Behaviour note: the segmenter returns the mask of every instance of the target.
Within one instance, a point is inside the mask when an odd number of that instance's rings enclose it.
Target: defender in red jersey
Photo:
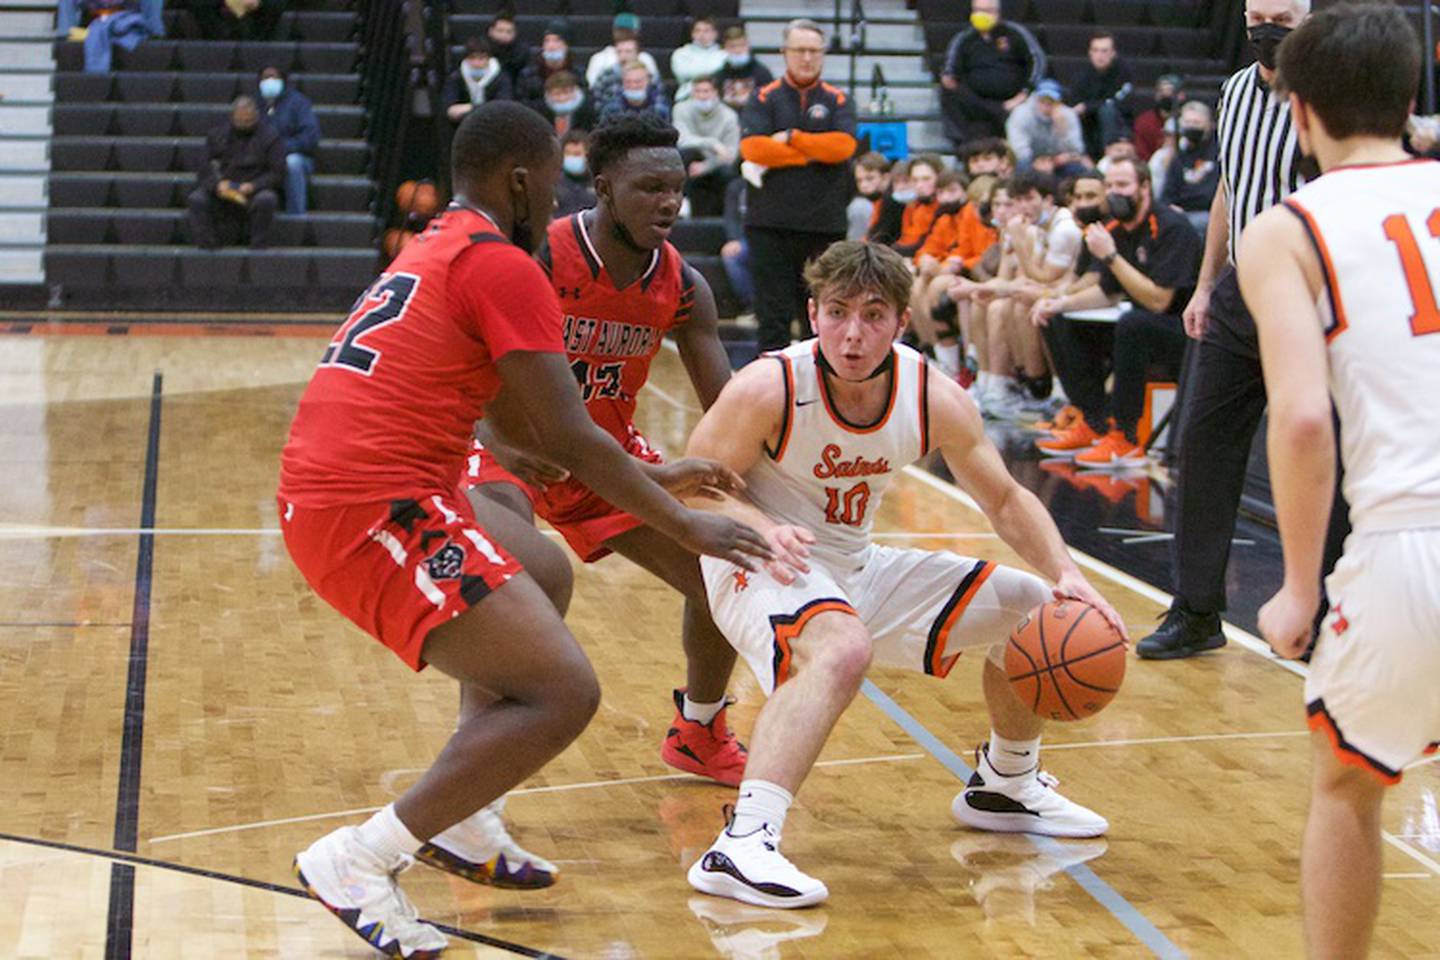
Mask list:
[[[363,825],[330,833],[296,856],[296,870],[305,889],[381,952],[396,957],[435,956],[447,943],[438,930],[420,921],[393,878],[417,855],[468,878],[515,886],[544,885],[530,861],[512,870],[497,810],[486,808],[570,743],[585,728],[600,698],[594,673],[551,600],[516,560],[539,535],[493,505],[473,506],[454,488],[476,419],[499,415],[505,433],[522,437],[597,491],[697,551],[738,559],[770,556],[762,537],[734,520],[723,525],[681,506],[652,476],[681,493],[706,485],[733,486],[739,481],[723,467],[693,460],[648,473],[585,414],[563,355],[560,307],[542,271],[531,258],[534,234],[548,226],[561,165],[559,145],[542,118],[517,103],[494,103],[472,111],[454,135],[456,205],[415,241],[359,299],[325,351],[301,402],[282,459],[279,504],[285,541],[300,571],[319,595],[417,669],[430,663],[461,683],[461,713],[454,736],[419,782]]]
[[[566,354],[592,419],[638,459],[656,462],[661,458],[632,423],[638,396],[665,335],[673,336],[702,407],[708,408],[730,377],[729,361],[717,334],[715,301],[704,278],[687,264],[667,239],[683,198],[685,168],[676,144],[678,131],[652,115],[629,115],[605,123],[592,134],[589,151],[599,202],[596,208],[553,223],[539,257],[561,302]],[[683,630],[688,672],[686,688],[674,692],[676,711],[660,755],[669,765],[734,786],[743,778],[746,753],[725,723],[725,690],[736,655],[711,620],[696,557],[572,477],[540,475],[513,446],[482,424],[468,474],[473,497],[502,503],[532,522],[536,513],[554,526],[583,560],[593,562],[615,551],[659,577],[686,597]],[[569,569],[563,559],[546,567]]]

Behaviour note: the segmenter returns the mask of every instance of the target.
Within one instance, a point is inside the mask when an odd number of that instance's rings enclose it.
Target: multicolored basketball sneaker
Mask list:
[[[685,719],[683,711],[684,689],[673,690],[676,713],[661,749],[661,759],[673,768],[705,777],[723,785],[737,787],[742,781],[748,756],[746,749],[728,729],[726,718],[729,702],[707,725]]]
[[[471,882],[509,889],[538,889],[553,886],[558,876],[558,868],[548,861],[521,848],[510,835],[501,816],[506,802],[504,796],[424,844],[415,852],[416,859],[432,867],[451,873]]]

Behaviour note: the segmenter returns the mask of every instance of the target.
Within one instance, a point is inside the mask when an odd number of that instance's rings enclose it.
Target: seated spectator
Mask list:
[[[633,64],[644,63],[639,39],[633,38],[623,39],[615,45],[617,61],[615,65],[603,71],[597,80],[590,85],[591,98],[597,105],[597,109],[603,109],[603,105],[622,98],[623,76],[624,69]],[[660,78],[658,73],[653,70],[648,70],[651,80],[658,82]]]
[[[634,41],[639,52],[640,19],[636,14],[625,12],[616,15],[612,24],[612,43],[594,54],[588,62],[585,73],[586,82],[591,89],[595,88],[601,77],[607,70],[621,65],[622,59],[619,54],[619,46],[626,41]],[[654,78],[659,80],[661,76],[657,63],[648,52],[640,51],[638,55],[639,60],[647,67]]]
[[[670,108],[660,85],[643,63],[635,62],[621,68],[621,84],[617,94],[606,100],[597,100],[601,121],[620,114],[650,112],[665,120],[670,121]]]
[[[566,71],[551,75],[545,82],[543,102],[538,111],[551,123],[558,137],[563,137],[572,130],[589,131],[599,124],[598,110],[576,76]]]
[[[507,82],[507,88],[513,91],[518,81],[521,72],[529,62],[530,52],[528,45],[519,39],[517,26],[513,13],[506,11],[495,16],[487,29],[486,39],[488,40],[489,53],[505,73]],[[509,99],[497,97],[493,99]]]
[[[962,155],[967,176],[973,178],[990,173],[1002,179],[1008,179],[1015,171],[1016,160],[1014,151],[1006,141],[997,137],[986,137],[966,143]]]
[[[558,18],[548,22],[540,50],[534,52],[526,66],[522,69],[515,91],[515,98],[537,110],[543,106],[545,82],[553,75],[563,72],[577,74],[569,44],[569,29],[564,20]]]
[[[485,38],[473,37],[467,42],[465,57],[447,79],[442,92],[442,98],[447,118],[457,126],[474,107],[493,101],[513,99],[513,90],[510,79],[499,60],[491,55],[491,46]]]
[[[1081,118],[1086,152],[1093,159],[1098,160],[1106,144],[1122,131],[1130,132],[1134,120],[1130,107],[1130,96],[1133,91],[1132,75],[1128,65],[1118,58],[1114,35],[1101,29],[1091,37],[1088,49],[1088,64],[1074,85],[1069,102]]]
[[[1153,106],[1139,115],[1135,120],[1133,141],[1137,154],[1141,160],[1146,161],[1164,144],[1166,122],[1175,115],[1184,98],[1181,88],[1181,78],[1175,74],[1166,74],[1158,78],[1155,85]]]
[[[933,345],[936,358],[948,374],[957,375],[960,368],[958,328],[954,326],[955,310],[947,292],[957,276],[973,276],[985,253],[999,239],[996,231],[985,223],[979,211],[980,206],[990,200],[996,179],[986,174],[971,184],[973,195],[958,172],[949,171],[937,179],[938,208],[935,223],[925,244],[915,258],[917,275],[912,297],[913,327],[921,344]],[[937,310],[944,318],[936,318]]]
[[[253,97],[241,96],[233,102],[231,116],[207,134],[206,159],[198,175],[198,186],[188,197],[191,239],[202,249],[211,250],[220,247],[219,221],[248,221],[249,244],[252,249],[263,249],[269,245],[269,233],[278,204],[277,190],[284,178],[286,167],[284,142],[275,130],[261,121],[259,109]]]
[[[117,45],[127,51],[137,48],[150,34],[138,0],[84,0],[85,10],[90,17],[84,37],[84,71],[91,73],[110,73],[113,49]]]
[[[674,107],[674,123],[680,134],[678,144],[687,166],[686,195],[690,199],[691,216],[719,216],[722,212],[728,183],[738,175],[740,131],[739,119],[735,112],[721,102],[717,82],[709,76],[696,78],[692,83],[692,97]]]
[[[745,210],[748,193],[744,179],[736,178],[727,187],[724,212],[724,220],[727,239],[721,249],[722,263],[734,293],[746,311],[753,309],[754,292],[749,263],[749,252],[744,229]]]
[[[100,8],[94,8],[89,4],[82,4],[82,0],[59,0],[57,7],[56,35],[61,38],[68,38],[72,40],[82,40],[87,33],[81,26],[82,14],[89,16],[96,9],[112,9],[123,4],[108,0]],[[163,14],[164,0],[139,0],[139,7],[149,38],[163,37],[165,33]]]
[[[1017,389],[1009,345],[1004,335],[991,336],[990,308],[997,295],[1005,295],[1005,285],[1012,282],[1018,270],[1017,258],[1009,237],[1011,223],[1023,214],[1010,195],[1008,182],[999,180],[991,191],[989,209],[979,211],[987,225],[997,232],[1000,239],[987,250],[973,272],[973,279],[963,276],[954,277],[947,292],[948,298],[957,307],[957,323],[979,372],[970,388],[971,396],[984,414],[994,416],[994,406],[999,399],[1013,405],[1012,395]],[[937,360],[942,351],[937,348]]]
[[[1018,24],[1002,20],[1000,0],[972,0],[970,27],[959,32],[948,45],[941,75],[941,104],[945,136],[959,147],[972,139],[1005,136],[1008,115],[1026,100],[1029,93],[1047,73],[1047,61],[1038,43],[1030,32]]]
[[[694,20],[691,31],[691,43],[678,48],[671,54],[671,72],[679,85],[674,98],[677,104],[691,96],[691,84],[700,77],[714,77],[726,64],[726,53],[719,43],[719,33],[713,18],[703,15]]]
[[[1122,132],[1106,144],[1105,152],[1096,166],[1103,177],[1115,163],[1139,159],[1135,145],[1129,137]]]
[[[563,172],[555,190],[557,218],[567,216],[595,206],[596,202],[593,176],[588,167],[587,152],[587,131],[572,129],[562,137],[562,160]]]
[[[308,209],[308,182],[315,170],[315,156],[321,137],[321,130],[310,100],[304,94],[289,85],[287,75],[277,66],[267,66],[260,72],[258,85],[259,103],[265,122],[279,134],[283,142],[286,155],[285,199],[287,214],[302,214]]]
[[[1187,342],[1180,315],[1194,290],[1202,253],[1202,240],[1182,214],[1154,202],[1147,164],[1134,159],[1115,163],[1106,175],[1105,226],[1093,221],[1087,228],[1080,267],[1081,282],[1065,295],[1036,302],[1031,320],[1043,326],[1065,391],[1081,414],[1071,425],[1036,443],[1048,455],[1071,456],[1080,467],[1118,468],[1142,465],[1147,461],[1135,431],[1143,409],[1147,371],[1158,364],[1177,377]],[[1068,312],[1116,305],[1124,296],[1134,304],[1114,324],[1079,321],[1064,316]],[[1105,383],[1113,375],[1112,395],[1107,399]]]
[[[1161,203],[1178,207],[1202,236],[1206,233],[1210,209],[1219,180],[1218,144],[1214,134],[1213,115],[1210,106],[1199,100],[1187,102],[1180,110],[1177,153],[1169,165],[1160,196]]]
[[[902,227],[905,204],[897,200],[891,189],[892,177],[896,167],[902,178],[908,183],[908,162],[901,161],[893,165],[883,154],[872,151],[861,156],[855,163],[854,173],[858,197],[866,206],[866,219],[862,238],[873,243],[889,245],[898,240]]]
[[[923,154],[912,159],[909,170],[910,187],[913,192],[903,211],[901,233],[893,248],[907,258],[913,257],[923,245],[933,225],[938,205],[936,194],[938,178],[944,169],[943,162],[937,154]]]
[[[286,8],[286,0],[190,0],[189,6],[202,37],[209,40],[269,41],[274,39],[280,19]]]
[[[1024,171],[1031,167],[1035,158],[1043,156],[1053,158],[1053,172],[1057,175],[1072,175],[1086,168],[1088,161],[1085,151],[1080,119],[1073,109],[1062,102],[1062,89],[1055,80],[1045,79],[1038,84],[1032,97],[1011,112],[1006,124],[1007,139],[1015,153],[1018,170]]]
[[[744,27],[739,25],[727,28],[724,34],[725,64],[714,74],[720,84],[722,99],[738,113],[742,111],[752,92],[774,81],[773,73],[753,56]]]

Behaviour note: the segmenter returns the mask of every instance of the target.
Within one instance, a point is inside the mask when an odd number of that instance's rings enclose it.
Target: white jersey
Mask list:
[[[1297,192],[1284,202],[1304,223],[1320,258],[1326,282],[1320,306],[1327,323],[1330,391],[1340,415],[1345,496],[1350,506],[1351,525],[1358,532],[1392,531],[1440,525],[1440,435],[1433,418],[1440,405],[1440,212],[1440,162],[1422,160],[1379,166],[1335,169]]]
[[[837,411],[825,385],[819,362],[818,341],[811,339],[768,356],[782,367],[785,384],[785,408],[779,440],[745,476],[749,498],[768,516],[811,529],[817,537],[816,550],[828,560],[849,567],[861,565],[870,542],[872,522],[886,489],[900,470],[929,452],[928,393],[928,366],[922,355],[898,343],[892,347],[893,368],[888,406],[872,425],[849,424]]]

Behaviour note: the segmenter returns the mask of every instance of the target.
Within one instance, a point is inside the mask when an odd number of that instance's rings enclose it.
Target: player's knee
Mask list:
[[[577,648],[574,656],[568,658],[550,673],[550,681],[541,695],[539,706],[548,719],[556,737],[564,743],[572,742],[586,728],[598,709],[601,698],[600,684],[591,664]]]
[[[573,592],[573,570],[563,550],[547,541],[542,549],[537,549],[536,554],[525,561],[526,569],[535,580],[560,615],[565,617]]]
[[[818,633],[812,668],[824,671],[835,687],[857,689],[869,671],[873,657],[873,644],[870,636],[858,619],[850,615],[834,614],[826,617],[831,621]]]

